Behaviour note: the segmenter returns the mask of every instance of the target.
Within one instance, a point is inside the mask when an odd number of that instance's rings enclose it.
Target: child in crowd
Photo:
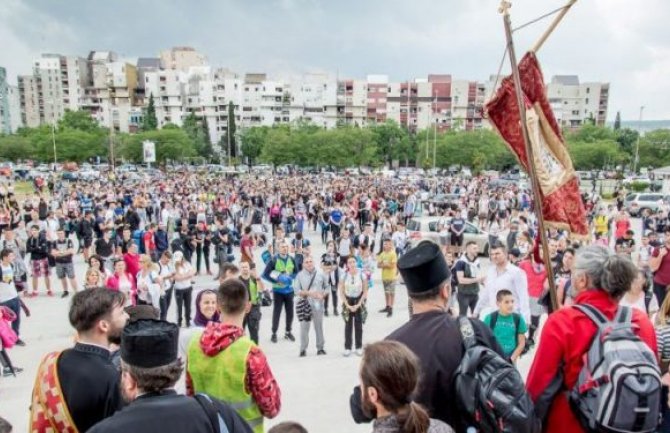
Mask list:
[[[504,289],[500,289],[496,295],[496,303],[499,310],[492,313],[485,317],[484,323],[491,328],[496,339],[502,348],[505,354],[514,364],[524,350],[526,341],[525,334],[528,331],[526,322],[520,314],[514,312],[514,297],[511,291]]]

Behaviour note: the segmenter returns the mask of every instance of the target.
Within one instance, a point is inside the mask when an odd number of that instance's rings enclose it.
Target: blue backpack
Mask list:
[[[145,232],[142,230],[138,230],[133,231],[132,238],[133,242],[138,246],[138,250],[140,254],[144,254],[146,253],[146,249],[145,244],[143,240]]]

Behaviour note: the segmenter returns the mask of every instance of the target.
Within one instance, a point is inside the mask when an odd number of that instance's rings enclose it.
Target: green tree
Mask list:
[[[617,131],[621,129],[621,120],[620,111],[617,111],[617,112],[614,123],[614,130]]]
[[[638,132],[634,130],[629,128],[617,129],[615,127],[615,140],[619,143],[621,151],[633,156],[635,147],[639,134]]]
[[[121,137],[121,142],[119,146],[118,154],[128,160],[138,163],[143,162],[143,150],[142,143],[146,140],[154,142],[156,147],[156,156],[157,162],[165,163],[168,160],[173,160],[180,161],[184,159],[196,156],[196,151],[192,141],[185,131],[177,127],[168,125],[160,130],[148,131],[144,131],[138,134]]]
[[[377,154],[379,159],[382,163],[390,164],[393,160],[409,159],[409,140],[407,131],[401,127],[398,123],[392,120],[389,120],[384,123],[375,125],[371,128],[374,135],[374,139],[376,143]]]
[[[572,141],[568,143],[568,149],[574,165],[577,170],[584,170],[601,169],[607,166],[616,165],[627,162],[627,156],[619,150],[619,145],[615,140],[608,139],[588,142],[582,141]]]
[[[0,135],[0,159],[14,161],[20,160],[35,159],[35,146],[27,137],[16,134],[11,135]]]
[[[237,158],[236,131],[234,105],[232,101],[230,101],[228,106],[227,117],[227,127],[226,132],[221,138],[219,144],[225,152],[226,156],[230,156],[232,158]]]
[[[153,94],[150,94],[148,105],[144,112],[143,120],[141,129],[144,131],[156,130],[158,126],[158,122],[154,103],[154,99]]]
[[[92,117],[89,112],[82,110],[73,111],[69,110],[65,110],[65,112],[58,124],[58,129],[74,129],[89,132],[99,132],[101,128],[98,124]]]
[[[261,154],[263,149],[266,145],[270,128],[265,126],[261,127],[255,127],[246,129],[241,137],[241,149],[243,156],[247,157],[249,165],[253,165],[254,163]]]
[[[639,154],[640,160],[639,167],[661,167],[670,165],[670,129],[660,129],[648,132],[640,140]]]
[[[199,119],[192,111],[184,120],[183,123],[182,128],[192,141],[197,154],[197,155],[208,159],[213,156],[213,149],[212,147],[206,118]]]

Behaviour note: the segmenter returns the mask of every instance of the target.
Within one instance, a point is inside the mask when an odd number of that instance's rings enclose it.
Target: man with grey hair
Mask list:
[[[316,334],[316,339],[317,355],[325,355],[324,344],[325,344],[323,330],[324,299],[329,290],[328,284],[324,274],[315,268],[314,259],[310,256],[306,256],[303,263],[303,269],[297,274],[295,282],[295,293],[300,299],[296,305],[298,318],[300,322],[300,357],[306,356],[306,352],[309,342],[309,336],[310,324],[313,323]],[[305,309],[309,305],[310,314],[306,314]]]
[[[534,401],[536,410],[540,416],[546,411],[547,433],[570,432],[580,432],[585,431],[563,390],[573,390],[581,374],[587,354],[599,327],[589,316],[598,317],[611,321],[622,312],[620,319],[627,317],[635,334],[649,348],[648,355],[651,363],[656,364],[657,345],[654,327],[645,313],[634,308],[626,312],[619,305],[619,300],[629,290],[639,271],[629,258],[597,245],[581,247],[576,254],[571,277],[575,305],[559,309],[549,316],[543,327],[542,336],[536,351],[526,384],[527,390]],[[648,407],[638,412],[644,414],[656,408]],[[657,396],[650,395],[649,400],[658,404]]]
[[[121,391],[124,399],[130,403],[126,408],[94,426],[89,432],[94,433],[110,433],[132,431],[164,433],[208,433],[219,430],[213,423],[223,426],[222,431],[252,433],[251,428],[234,410],[224,403],[203,394],[192,398],[177,394],[173,387],[183,372],[183,363],[178,357],[178,345],[179,329],[176,324],[158,320],[144,319],[128,324],[124,329],[121,340],[121,366],[122,370]]]

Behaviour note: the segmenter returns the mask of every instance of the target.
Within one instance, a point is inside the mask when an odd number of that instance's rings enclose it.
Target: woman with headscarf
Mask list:
[[[179,341],[179,356],[185,360],[189,342],[192,336],[206,327],[209,322],[220,323],[220,314],[218,310],[217,299],[217,294],[216,290],[210,289],[204,289],[197,294],[195,302],[195,313],[192,326],[181,330]]]
[[[609,249],[593,245],[578,249],[572,271],[572,293],[575,305],[561,309],[551,314],[544,325],[541,338],[527,380],[527,389],[540,413],[546,408],[547,413],[544,422],[544,432],[553,433],[571,432],[578,433],[585,431],[573,410],[564,390],[572,390],[584,365],[584,359],[598,330],[597,325],[581,310],[577,307],[587,305],[596,310],[608,320],[613,320],[619,308],[618,302],[630,288],[637,275],[638,270],[629,258],[615,254]],[[657,353],[657,345],[654,329],[646,314],[636,309],[631,309],[632,325],[639,338],[648,346],[653,354]]]

